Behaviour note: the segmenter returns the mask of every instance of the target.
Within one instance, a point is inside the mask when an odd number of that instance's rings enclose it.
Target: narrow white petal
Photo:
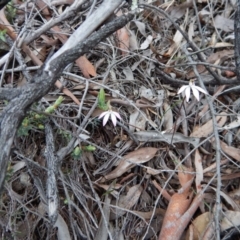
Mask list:
[[[188,85],[188,89],[187,87],[185,91],[186,101],[188,102],[190,98],[190,95],[191,89]]]
[[[208,94],[205,90],[200,87],[196,86],[194,86],[197,90],[205,94]]]
[[[108,111],[104,111],[106,112],[101,113],[99,117],[97,118],[99,119],[103,118],[107,113],[108,115]]]
[[[113,112],[113,113],[120,121],[122,119],[119,113],[117,112]]]
[[[111,115],[111,119],[114,126],[116,126],[117,120],[116,116],[113,112]]]
[[[186,91],[184,90],[190,87],[187,85],[183,85],[185,86],[182,86],[179,90],[177,94],[179,94],[183,92],[184,91]]]
[[[105,126],[109,118],[110,114],[111,113],[107,112],[106,113],[103,120],[103,126]]]
[[[198,89],[195,88],[195,86],[192,87],[193,94],[198,101],[199,101],[199,93]]]

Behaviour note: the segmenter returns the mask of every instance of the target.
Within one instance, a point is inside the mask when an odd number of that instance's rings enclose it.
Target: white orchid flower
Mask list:
[[[192,89],[193,94],[198,101],[199,101],[199,92],[201,92],[205,94],[208,94],[205,90],[200,87],[196,86],[194,80],[190,80],[189,83],[189,85],[185,85],[183,86],[179,89],[178,94],[183,93],[181,92],[185,92],[186,100],[188,102],[190,98],[191,92]]]
[[[111,120],[114,126],[116,126],[117,122],[117,119],[121,120],[121,117],[119,113],[114,111],[113,112],[110,108],[110,110],[104,112],[97,118],[99,119],[103,118],[103,126],[105,126],[111,116]]]

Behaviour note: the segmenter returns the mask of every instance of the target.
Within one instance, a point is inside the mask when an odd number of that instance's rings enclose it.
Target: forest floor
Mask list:
[[[32,105],[18,130],[11,153],[11,161],[8,168],[4,191],[0,201],[0,239],[92,239],[97,240],[112,239],[229,239],[234,236],[239,240],[240,212],[240,173],[239,169],[240,157],[240,114],[240,100],[236,80],[234,52],[234,17],[237,6],[237,1],[199,0],[176,1],[144,0],[135,13],[134,20],[102,42],[89,52],[67,67],[56,84],[48,94]],[[52,50],[56,52],[79,26],[101,5],[102,1],[87,1],[79,10],[50,29],[46,28],[40,35],[27,44],[35,58],[22,53],[25,70],[22,69],[14,54],[8,57],[1,72],[1,87],[20,88],[28,81],[25,71],[32,75],[48,57]],[[17,34],[24,28],[23,41],[29,31],[34,33],[41,29],[53,18],[61,16],[67,12],[73,1],[52,1],[47,7],[42,0],[29,2],[13,1],[7,5],[0,15],[1,22],[5,22],[7,31],[0,30],[1,48],[1,58],[16,47],[10,38],[12,33]],[[57,174],[57,218],[53,230],[49,228],[48,212],[51,211],[46,194],[48,179],[47,163],[45,157],[47,147],[46,140],[46,121],[53,130],[53,144],[58,152],[69,144],[70,140],[75,139],[70,152],[64,159]],[[131,11],[131,3],[124,2],[112,17],[120,16]],[[1,110],[6,106],[7,101],[0,101]]]

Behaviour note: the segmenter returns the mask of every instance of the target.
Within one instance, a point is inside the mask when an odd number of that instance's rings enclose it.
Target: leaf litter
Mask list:
[[[54,140],[58,150],[64,148],[73,137],[77,137],[74,146],[82,150],[79,159],[73,158],[73,147],[69,150],[69,154],[63,161],[58,179],[59,205],[58,216],[51,239],[74,239],[77,235],[83,239],[117,239],[118,235],[123,239],[180,239],[181,235],[189,239],[198,239],[215,232],[214,217],[217,210],[216,195],[220,194],[222,219],[217,223],[221,228],[221,236],[229,234],[229,230],[239,225],[239,160],[239,117],[240,107],[238,94],[234,91],[223,94],[230,86],[217,83],[208,71],[207,66],[219,76],[232,80],[236,79],[234,56],[234,15],[236,7],[236,1],[226,4],[217,0],[215,5],[202,0],[194,4],[190,1],[144,1],[150,8],[142,8],[137,12],[133,21],[96,46],[70,66],[66,68],[64,73],[45,98],[40,100],[32,109],[42,112],[60,96],[64,96],[64,101],[50,118],[55,136]],[[48,232],[46,188],[47,168],[44,152],[46,146],[44,132],[33,126],[27,136],[16,137],[9,165],[5,188],[1,201],[1,214],[0,233],[3,238],[10,239],[8,235],[14,235],[16,239],[44,239]],[[36,65],[41,66],[53,47],[60,48],[94,8],[98,7],[101,1],[95,5],[90,1],[81,6],[73,15],[41,33],[30,42],[19,47],[24,54],[20,53],[29,70]],[[33,33],[56,17],[65,14],[74,1],[53,1],[51,6],[40,0],[36,4],[14,1],[12,6],[35,13],[30,15]],[[89,111],[96,101],[101,87],[106,91],[106,99],[121,116],[123,120],[114,127],[110,122],[103,126],[97,118],[102,111],[97,106],[89,116]],[[192,96],[189,103],[176,93],[182,86],[187,84],[193,78],[199,86],[197,69],[209,93],[208,97],[202,94],[198,103]],[[25,13],[20,11],[14,16],[12,26],[5,14],[12,10],[8,8],[0,13],[0,27],[7,30],[8,36],[15,42],[19,29],[25,25]],[[21,83],[26,84],[27,76],[24,71],[16,69],[22,64],[13,61],[11,68],[7,64],[2,87],[20,87]],[[200,50],[206,62],[202,62],[188,45],[188,52],[194,63],[190,63],[183,49],[188,41],[166,16],[150,7],[157,7],[168,13],[179,27]],[[117,15],[125,14],[130,11],[130,6],[125,3]],[[215,128],[217,129],[220,139],[220,148],[216,144]],[[218,166],[220,164],[221,186],[217,182]],[[210,115],[210,101],[215,111],[215,115]],[[96,150],[89,153],[86,149],[89,144]],[[216,158],[216,152],[220,152],[220,163]],[[82,133],[76,136],[79,127],[83,129]],[[163,73],[159,76],[157,69]],[[213,118],[218,125],[214,126]]]

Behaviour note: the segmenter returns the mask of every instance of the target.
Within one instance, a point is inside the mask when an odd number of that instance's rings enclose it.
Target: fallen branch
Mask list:
[[[129,15],[124,15],[115,19],[101,28],[96,32],[95,32],[86,39],[78,42],[73,48],[64,50],[56,59],[55,55],[44,64],[43,65],[32,78],[31,82],[20,88],[21,93],[16,95],[9,103],[2,112],[0,116],[0,150],[1,148],[0,157],[0,194],[2,191],[11,148],[17,129],[24,117],[27,110],[31,105],[33,103],[48,93],[48,92],[55,82],[60,76],[66,66],[74,61],[79,57],[88,52],[100,42],[119,29],[126,25],[133,18],[134,14],[127,14]],[[119,6],[123,0],[116,0]],[[105,5],[112,1],[104,0]],[[112,11],[108,12],[108,17],[114,10],[112,7]],[[88,21],[89,17],[86,21]]]

